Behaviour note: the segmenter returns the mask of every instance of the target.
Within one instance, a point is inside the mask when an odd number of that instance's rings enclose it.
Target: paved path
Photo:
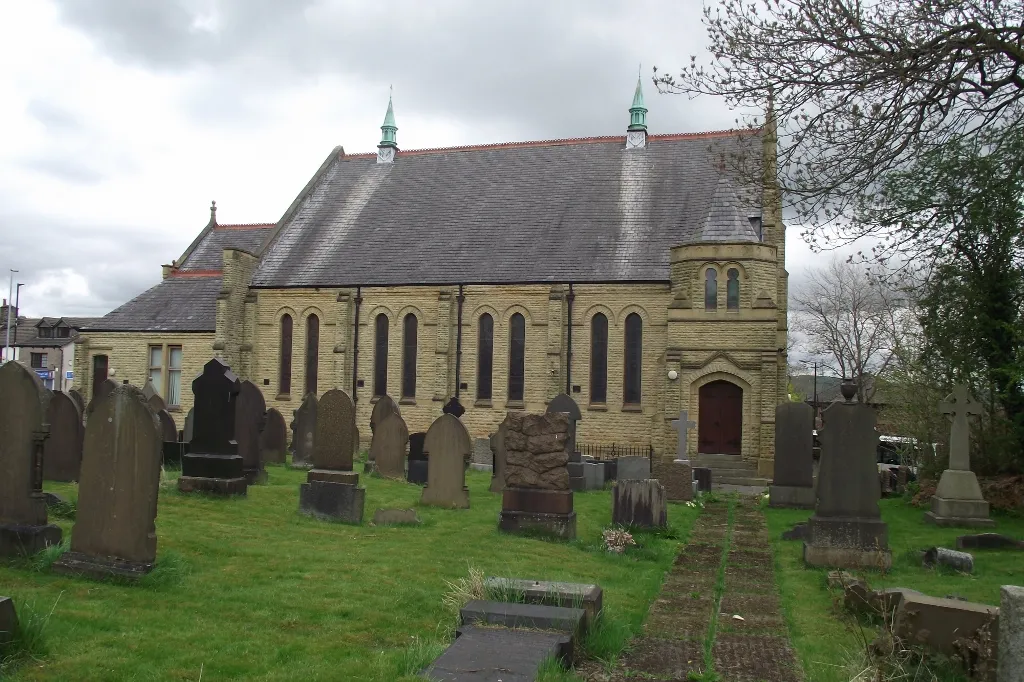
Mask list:
[[[765,520],[754,499],[733,497],[729,502],[709,503],[695,523],[689,542],[677,558],[649,612],[642,635],[634,639],[611,673],[593,667],[579,671],[590,682],[680,681],[713,670],[722,682],[797,682],[803,678],[789,642],[778,599]]]

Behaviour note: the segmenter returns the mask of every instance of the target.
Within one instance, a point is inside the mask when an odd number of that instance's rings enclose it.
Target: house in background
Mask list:
[[[46,389],[67,392],[74,384],[73,362],[80,329],[99,318],[57,317],[29,318],[17,315],[17,310],[11,310],[11,321],[10,344],[13,350],[12,358],[29,368],[38,375]],[[0,312],[0,343],[7,339],[7,309],[6,304]]]

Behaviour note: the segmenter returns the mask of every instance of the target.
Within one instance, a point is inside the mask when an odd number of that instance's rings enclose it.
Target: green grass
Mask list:
[[[636,632],[698,510],[670,504],[671,533],[638,535],[639,548],[620,557],[601,549],[601,530],[610,524],[610,493],[601,491],[575,495],[579,540],[563,543],[505,535],[496,531],[501,496],[487,492],[489,473],[468,472],[472,509],[450,510],[418,506],[420,487],[362,475],[366,491],[365,520],[379,507],[415,507],[423,522],[421,526],[354,526],[321,522],[297,514],[298,488],[306,472],[269,466],[269,485],[250,487],[248,497],[227,500],[177,494],[173,476],[166,477],[159,499],[157,569],[138,586],[52,575],[43,561],[36,571],[28,560],[0,566],[0,586],[17,603],[53,604],[63,594],[46,627],[47,657],[20,667],[7,680],[198,680],[202,671],[203,680],[408,680],[443,649],[453,616],[441,602],[450,582],[466,577],[471,567],[490,575],[597,583],[605,589],[606,625],[584,646],[603,658],[615,654]],[[73,484],[48,484],[46,488],[70,499],[78,498]],[[53,518],[69,537],[72,521]]]
[[[802,559],[802,541],[781,541],[781,533],[795,523],[806,520],[812,513],[808,511],[765,508],[783,609],[793,643],[808,679],[817,682],[848,682],[851,678],[849,666],[864,651],[861,638],[850,619],[837,611],[826,585],[826,569],[805,568]],[[888,525],[890,546],[893,556],[893,568],[885,575],[870,571],[863,574],[874,588],[899,586],[918,590],[928,595],[942,597],[954,595],[976,602],[998,605],[1000,585],[1024,583],[1024,563],[1019,552],[984,550],[974,550],[975,570],[972,575],[922,568],[915,552],[934,546],[954,548],[956,536],[980,531],[965,529],[945,529],[926,524],[923,518],[924,510],[912,507],[901,499],[891,498],[881,501],[883,519]],[[994,515],[997,525],[995,531],[1024,539],[1024,518]]]

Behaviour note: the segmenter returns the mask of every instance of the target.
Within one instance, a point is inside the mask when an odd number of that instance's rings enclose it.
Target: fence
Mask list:
[[[637,456],[653,458],[654,451],[652,445],[622,444],[577,444],[577,449],[581,455],[593,457],[598,460],[613,460],[618,457]]]

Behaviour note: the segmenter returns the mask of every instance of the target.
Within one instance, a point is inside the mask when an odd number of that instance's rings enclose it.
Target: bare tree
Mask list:
[[[858,401],[869,402],[875,393],[875,377],[884,374],[892,363],[899,362],[903,326],[909,316],[905,314],[903,297],[885,282],[874,280],[863,265],[834,257],[828,266],[811,271],[807,283],[795,289],[791,296],[794,330],[804,337],[808,352],[820,359],[826,370],[845,378],[852,378],[858,383]]]
[[[780,183],[799,223],[811,226],[805,235],[828,242],[847,241],[877,229],[868,223],[847,220],[858,204],[869,202],[880,180],[893,170],[903,168],[925,151],[952,142],[965,142],[986,131],[1018,129],[1024,121],[1024,2],[1001,0],[908,0],[869,2],[858,0],[722,0],[718,8],[705,7],[703,22],[708,30],[710,63],[694,55],[678,76],[655,72],[655,81],[662,91],[723,96],[732,107],[763,112],[771,99],[778,131]],[[750,126],[760,126],[764,119],[751,114],[744,121]],[[998,136],[989,135],[989,142],[999,143]]]

